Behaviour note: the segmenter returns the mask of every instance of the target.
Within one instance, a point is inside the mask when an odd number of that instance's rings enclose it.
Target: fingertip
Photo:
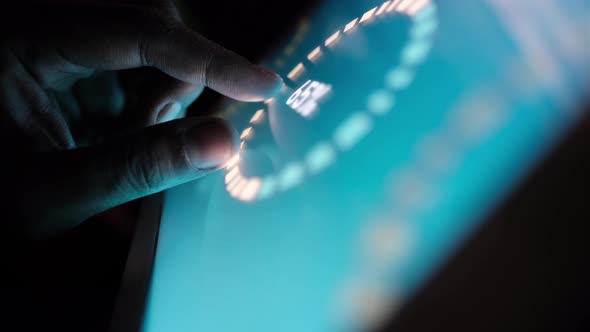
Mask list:
[[[226,121],[219,118],[208,118],[198,123],[194,126],[188,129],[185,135],[185,154],[192,168],[196,170],[206,170],[218,168],[237,153],[239,148],[239,139],[237,131]]]
[[[284,84],[284,82],[280,75],[273,71],[262,66],[258,65],[256,65],[257,69],[258,70],[263,74],[267,76],[268,82],[270,88],[268,91],[269,97],[271,97],[277,94],[280,90]]]
[[[209,80],[209,87],[231,98],[242,101],[249,102],[261,101],[272,97],[279,93],[284,84],[282,78],[276,73],[261,66],[243,62],[223,66],[222,71],[212,71]]]
[[[283,79],[275,72],[258,65],[255,65],[254,68],[259,73],[256,77],[255,83],[250,86],[256,91],[252,91],[251,100],[246,101],[261,101],[273,97],[278,94],[281,90],[284,84]]]

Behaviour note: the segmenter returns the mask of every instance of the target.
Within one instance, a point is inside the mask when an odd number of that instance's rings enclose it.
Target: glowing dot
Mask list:
[[[389,8],[387,8],[387,11],[388,13],[392,11],[398,6],[401,1],[404,1],[402,0],[394,0],[391,4]]]
[[[295,80],[301,75],[305,68],[303,64],[301,63],[300,63],[296,65],[287,76],[290,80]]]
[[[373,15],[377,9],[377,7],[374,7],[366,12],[361,18],[359,23],[362,23],[368,20],[373,17]]]
[[[495,131],[506,119],[507,114],[502,111],[506,109],[498,98],[492,95],[486,95],[482,93],[477,93],[480,103],[475,104],[475,98],[469,99],[463,102],[454,113],[453,125],[463,138],[471,141],[482,140]]]
[[[363,112],[359,112],[352,115],[336,129],[334,136],[335,143],[340,149],[345,150],[352,148],[357,143],[371,130],[373,124],[371,118]]]
[[[225,177],[225,183],[228,184],[239,174],[239,168],[237,167],[235,167],[228,172]]]
[[[277,181],[274,177],[268,176],[263,179],[261,185],[260,189],[258,193],[258,198],[262,199],[267,198],[273,194],[275,190],[277,185]]]
[[[415,229],[404,221],[388,221],[384,219],[370,224],[363,238],[363,248],[370,259],[374,259],[380,262],[386,262],[389,267],[394,262],[399,263],[410,255],[415,247],[416,241]]]
[[[414,24],[414,25],[411,31],[411,35],[413,39],[422,39],[428,37],[433,33],[435,32],[438,27],[438,21],[436,20],[428,20],[418,24]]]
[[[413,71],[408,68],[404,67],[399,67],[392,70],[387,73],[385,78],[387,87],[394,90],[401,90],[407,87],[412,81],[414,77]]]
[[[298,163],[294,162],[288,165],[283,169],[279,175],[279,181],[280,189],[285,190],[289,189],[296,186],[301,183],[304,177],[304,169],[302,165]]]
[[[395,100],[392,94],[385,90],[378,90],[369,96],[368,103],[367,107],[370,112],[377,115],[381,115],[385,114],[391,110],[394,104]]]
[[[307,56],[308,60],[312,62],[315,62],[321,55],[321,50],[320,46],[318,46],[310,52]]]
[[[329,37],[327,38],[325,42],[325,46],[330,46],[332,44],[339,38],[340,34],[340,30],[337,31]]]
[[[244,129],[240,136],[241,139],[244,140],[250,138],[253,133],[253,128],[251,127],[247,127],[249,128]]]
[[[403,62],[407,64],[413,65],[417,64],[421,62],[425,59],[429,52],[431,47],[431,44],[429,40],[422,40],[418,41],[414,41],[403,50],[401,57]]]
[[[382,14],[387,8],[390,5],[391,1],[385,1],[381,6],[377,12],[376,12],[375,16],[378,16]]]
[[[250,120],[251,125],[252,124],[256,124],[261,122],[264,117],[264,111],[265,110],[261,109],[255,112],[255,113]]]
[[[306,162],[309,172],[313,174],[317,173],[321,171],[327,167],[335,161],[336,153],[334,149],[330,144],[326,143],[319,143],[309,152],[306,158]]]
[[[431,1],[427,0],[417,0],[413,5],[409,7],[406,11],[407,14],[412,16],[414,15],[427,5]]]
[[[357,23],[358,22],[358,18],[356,18],[354,19],[347,24],[346,25],[344,29],[344,32],[347,32],[353,28],[354,28],[354,27]]]
[[[389,288],[383,285],[379,281],[370,279],[366,280],[362,279],[344,289],[340,303],[343,318],[347,320],[350,325],[358,326],[360,330],[375,330],[390,315],[399,308],[402,297],[393,293]]]
[[[397,6],[396,10],[399,12],[405,13],[408,8],[416,2],[416,0],[402,0],[402,2]]]
[[[448,171],[458,164],[457,148],[453,145],[452,138],[447,135],[439,134],[433,134],[423,139],[418,149],[418,157],[426,170],[430,172],[439,174]]]
[[[247,183],[243,189],[239,196],[240,199],[244,201],[251,201],[255,199],[261,185],[261,180],[258,178],[251,178]]]
[[[436,11],[436,6],[434,3],[430,2],[427,6],[424,7],[413,16],[414,20],[417,22],[423,22],[428,20],[435,19],[434,15]]]
[[[423,209],[432,204],[434,200],[434,189],[429,181],[422,175],[410,170],[398,174],[397,180],[393,184],[394,200],[403,208],[412,210],[418,208]]]

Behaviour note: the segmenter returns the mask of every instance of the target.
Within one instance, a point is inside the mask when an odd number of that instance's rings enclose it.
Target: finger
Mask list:
[[[252,64],[242,57],[208,40],[170,17],[160,16],[147,12],[141,12],[133,8],[104,8],[100,7],[85,15],[83,21],[78,20],[75,27],[71,26],[71,17],[67,22],[68,33],[60,36],[68,36],[65,40],[61,39],[60,55],[75,65],[102,70],[115,70],[147,66],[154,67],[177,79],[193,84],[207,86],[227,96],[243,101],[257,101],[271,97],[280,91],[282,80],[278,75],[257,65]],[[83,10],[90,11],[86,5]]]
[[[237,134],[224,120],[212,118],[203,120],[194,118],[174,121],[149,128],[124,140],[102,144],[95,147],[52,154],[45,160],[43,170],[34,172],[27,178],[28,192],[26,201],[31,202],[30,211],[43,211],[43,215],[31,216],[29,228],[34,234],[42,236],[59,232],[72,227],[82,220],[114,206],[145,196],[200,177],[220,167],[224,162],[235,154],[238,148]]]
[[[144,61],[149,65],[154,66],[176,78],[190,83],[203,85],[232,98],[245,101],[260,101],[271,97],[279,92],[283,84],[282,79],[275,73],[264,68],[250,63],[242,57],[212,42],[183,26],[177,25],[161,37],[156,31],[153,39],[145,40]],[[178,52],[170,52],[171,48]]]

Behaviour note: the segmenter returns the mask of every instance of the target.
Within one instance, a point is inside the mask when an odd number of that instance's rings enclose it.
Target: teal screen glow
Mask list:
[[[239,155],[213,176],[166,191],[151,283],[143,325],[143,332],[184,331],[328,332],[368,330],[399,309],[448,257],[580,117],[582,101],[588,96],[589,64],[587,23],[590,19],[586,1],[533,0],[445,1],[424,0],[362,1],[322,0],[263,64],[277,71],[286,83],[279,96],[261,103],[228,102],[221,111],[239,130],[243,144]]]

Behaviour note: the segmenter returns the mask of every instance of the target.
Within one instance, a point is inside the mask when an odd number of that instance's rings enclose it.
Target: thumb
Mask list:
[[[28,201],[33,203],[33,207],[28,206],[27,211],[36,211],[40,215],[29,216],[30,223],[27,227],[29,232],[33,235],[42,237],[60,232],[74,226],[86,218],[112,207],[186,182],[198,178],[219,168],[238,151],[239,143],[235,130],[225,121],[217,118],[209,118],[203,119],[193,118],[173,121],[145,129],[137,134],[112,142],[108,142],[88,148],[55,153],[43,163],[48,166],[36,176],[30,177]]]

